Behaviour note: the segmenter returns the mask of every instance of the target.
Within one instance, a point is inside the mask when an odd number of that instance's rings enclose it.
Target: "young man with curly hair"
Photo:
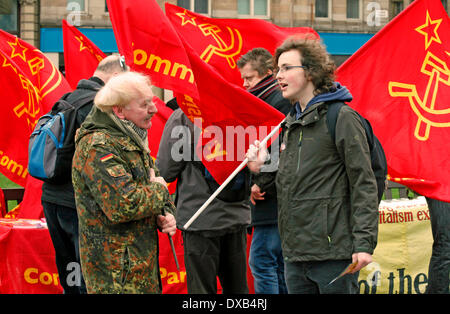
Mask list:
[[[371,262],[373,252],[377,242],[378,226],[378,205],[376,181],[371,165],[369,148],[362,123],[357,113],[348,106],[343,106],[337,116],[335,141],[331,138],[326,122],[328,106],[335,102],[350,102],[352,97],[349,91],[334,80],[335,65],[321,42],[315,39],[293,37],[288,39],[276,50],[274,58],[278,68],[276,77],[280,85],[283,97],[290,99],[294,106],[286,120],[281,148],[279,167],[276,181],[278,196],[279,226],[285,265],[286,281],[289,293],[358,293],[358,271]],[[258,142],[248,152],[250,170],[258,172],[264,160],[264,152],[258,153]],[[337,276],[351,263],[355,263],[352,272],[329,284]]]

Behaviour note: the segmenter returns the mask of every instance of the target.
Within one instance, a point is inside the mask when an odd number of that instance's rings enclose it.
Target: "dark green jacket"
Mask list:
[[[88,293],[160,293],[161,289],[158,259],[158,240],[156,218],[164,210],[173,213],[174,209],[169,202],[169,193],[161,183],[150,182],[149,170],[154,167],[150,155],[135,141],[121,130],[109,116],[94,107],[91,113],[82,125],[76,137],[76,150],[74,155],[72,176],[79,221],[79,236],[81,264]]]
[[[308,108],[297,121],[294,112],[288,115],[283,141],[277,180],[277,187],[279,207],[279,226],[282,243],[283,255],[288,262],[348,259],[356,252],[366,252],[372,254],[377,242],[378,224],[378,209],[376,181],[371,167],[369,149],[362,124],[356,112],[348,106],[343,107],[338,117],[336,127],[336,145],[332,140],[327,128],[326,121],[327,104],[319,101]]]

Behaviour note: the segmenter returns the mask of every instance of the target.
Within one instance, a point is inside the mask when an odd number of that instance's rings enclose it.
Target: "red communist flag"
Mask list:
[[[450,103],[450,20],[439,0],[417,0],[412,3],[362,47],[337,70],[338,80],[350,90],[355,99],[349,104],[370,121],[385,150],[387,158],[389,179],[407,186],[421,194],[439,200],[450,202]]]
[[[202,140],[198,142],[202,161],[217,181],[221,184],[242,161],[249,143],[258,138],[262,139],[260,135],[266,135],[283,120],[284,115],[266,103],[237,86],[230,83],[221,76],[216,69],[202,61],[195,51],[180,38],[160,8],[155,1],[123,1],[109,0],[108,5],[114,29],[120,50],[128,60],[133,60],[131,67],[138,71],[142,71],[151,75],[152,81],[157,86],[173,90],[177,97],[177,102],[187,117],[199,125],[202,131]],[[174,71],[175,66],[188,65],[189,76],[185,77]],[[195,85],[188,85],[186,78],[195,77]],[[153,21],[149,25],[148,20]]]
[[[197,92],[192,71],[190,65],[179,38],[171,24],[155,0],[107,0],[110,17],[118,47],[120,53],[125,56],[126,62],[132,70],[148,74],[151,78],[153,84],[158,87],[181,92],[196,96]]]
[[[2,112],[0,116],[0,172],[2,173],[12,181],[22,186],[26,185],[28,157],[28,139],[36,120],[42,111],[39,106],[39,95],[38,91],[33,84],[11,58],[8,54],[0,50],[0,96],[2,100]]]
[[[65,76],[72,89],[76,89],[79,80],[91,77],[97,67],[99,62],[107,56],[100,49],[75,27],[71,25],[65,20],[62,21],[63,31],[64,59],[65,61]]]
[[[192,122],[201,128],[202,132],[197,147],[197,154],[202,162],[217,182],[221,185],[227,178],[241,163],[245,158],[245,154],[249,145],[257,139],[262,140],[284,119],[284,115],[263,101],[239,87],[230,83],[218,73],[216,69],[202,61],[193,49],[183,40],[195,76],[199,94],[199,99],[194,99],[187,95],[176,94],[179,106]]]
[[[180,35],[184,37],[204,61],[218,69],[223,76],[229,81],[238,85],[242,86],[242,80],[238,69],[236,63],[239,58],[250,50],[256,47],[263,47],[273,54],[275,50],[288,36],[303,34],[307,36],[319,37],[317,33],[312,29],[307,27],[291,27],[293,28],[280,27],[267,21],[259,19],[224,19],[210,18],[200,14],[195,13],[183,8],[165,2],[165,8],[166,14],[172,24]]]
[[[0,172],[14,182],[26,188],[24,198],[20,205],[21,208],[31,209],[37,216],[41,216],[42,208],[39,203],[42,182],[33,181],[31,177],[27,175],[28,151],[28,143],[29,137],[39,117],[50,110],[56,100],[71,89],[64,77],[54,65],[36,48],[15,36],[0,30],[0,83],[2,87],[0,93],[3,103],[2,113],[0,117]],[[38,201],[32,200],[34,197]]]
[[[151,121],[152,125],[148,131],[149,135],[148,136],[149,147],[152,158],[156,159],[157,154],[159,149],[159,145],[164,128],[166,122],[172,113],[174,111],[170,108],[164,103],[161,99],[154,95],[153,101],[157,109],[157,113],[153,116]],[[175,193],[176,183],[168,183],[168,187],[170,194]]]
[[[66,92],[72,91],[68,83],[61,73],[42,52],[33,46],[11,34],[0,30],[0,50],[8,56],[21,70],[34,86],[37,90],[39,95],[38,107],[32,110],[40,110],[37,108],[42,108],[43,112],[29,111],[25,106],[22,110],[25,116],[37,119],[42,114],[48,112],[55,102]]]

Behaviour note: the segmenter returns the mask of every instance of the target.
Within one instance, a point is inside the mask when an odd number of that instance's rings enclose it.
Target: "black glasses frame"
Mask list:
[[[290,70],[294,68],[302,68],[306,69],[308,67],[301,65],[286,65],[288,66],[283,66],[277,69],[275,69],[274,74],[276,75],[281,72],[282,73],[283,73]]]

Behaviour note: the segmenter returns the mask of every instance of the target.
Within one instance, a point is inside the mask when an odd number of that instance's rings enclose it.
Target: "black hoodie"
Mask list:
[[[42,195],[41,200],[43,201],[76,209],[73,186],[71,180],[65,184],[55,185],[44,182],[42,188]],[[98,92],[99,89],[104,86],[105,83],[98,77],[90,77],[92,78],[80,80],[75,90],[68,96],[67,101],[70,103],[74,103],[78,99],[82,98],[88,93],[94,91]],[[93,99],[90,104],[79,110],[77,120],[79,127],[91,110],[93,103]]]

